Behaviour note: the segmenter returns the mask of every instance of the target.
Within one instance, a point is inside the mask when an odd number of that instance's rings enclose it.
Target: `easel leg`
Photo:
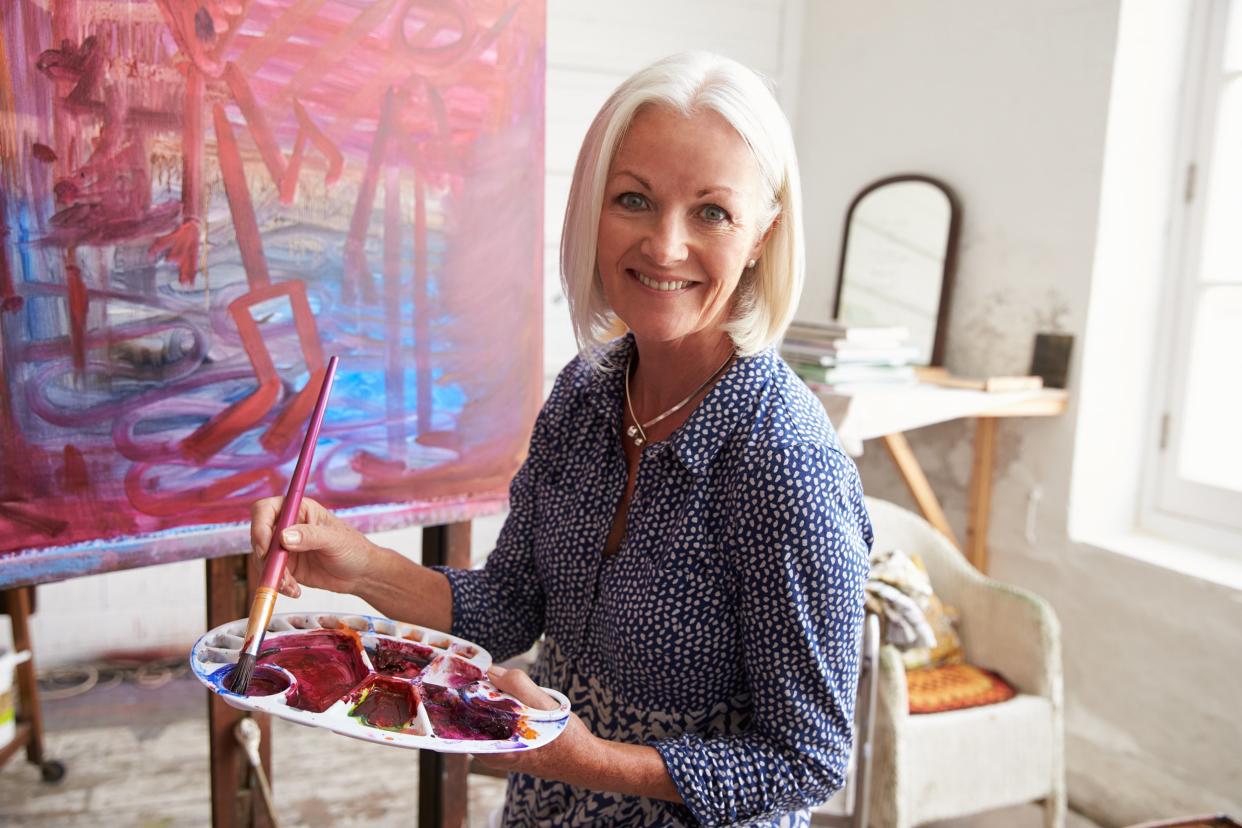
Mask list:
[[[993,464],[997,419],[993,417],[977,417],[976,422],[974,457],[968,507],[967,540],[966,557],[981,572],[987,573],[988,557],[987,540],[989,525]]]
[[[418,828],[459,828],[465,824],[467,813],[467,756],[446,754],[423,750],[420,754]],[[460,568],[470,568],[470,522],[458,523],[424,528],[422,538],[422,564],[429,566],[444,565]]]
[[[213,828],[260,828],[271,825],[257,790],[244,753],[234,736],[234,726],[246,714],[226,704],[215,694],[208,692],[212,817]],[[248,615],[252,581],[256,580],[249,554],[207,559],[207,629],[211,628]],[[265,771],[271,780],[271,737],[269,716],[261,714],[253,714],[262,731],[260,752]]]
[[[942,507],[914,454],[909,442],[903,433],[898,432],[883,436],[883,441],[909,490],[926,519],[960,550],[961,545],[956,538]]]
[[[26,749],[26,756],[30,763],[42,766],[44,759],[44,733],[41,707],[38,695],[36,672],[30,633],[29,624],[34,587],[20,587],[6,592],[7,610],[11,618],[14,647],[17,652],[29,649],[32,653],[31,659],[16,667],[16,681],[18,692],[20,717],[30,729]]]

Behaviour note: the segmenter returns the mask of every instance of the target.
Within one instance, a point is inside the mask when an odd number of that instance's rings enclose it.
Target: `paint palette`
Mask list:
[[[245,710],[267,713],[299,723],[382,744],[455,753],[502,753],[542,746],[558,736],[568,722],[569,702],[561,693],[544,688],[560,705],[555,711],[532,708],[499,691],[486,677],[492,656],[471,642],[428,628],[372,616],[325,613],[285,613],[272,616],[248,691],[244,696],[228,690],[226,679],[235,667],[246,630],[247,618],[220,626],[198,639],[189,658],[196,678],[230,705]]]

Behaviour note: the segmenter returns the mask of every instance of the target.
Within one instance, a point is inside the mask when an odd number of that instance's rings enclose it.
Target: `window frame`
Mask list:
[[[1179,176],[1170,213],[1164,309],[1157,341],[1165,355],[1159,368],[1152,397],[1150,453],[1144,465],[1145,477],[1138,521],[1141,528],[1203,546],[1235,552],[1242,548],[1242,492],[1187,480],[1179,475],[1176,464],[1182,446],[1181,424],[1185,423],[1186,383],[1191,356],[1193,323],[1198,309],[1198,297],[1206,284],[1199,279],[1199,261],[1219,102],[1225,80],[1222,70],[1230,11],[1242,15],[1242,0],[1196,0],[1193,5],[1188,34],[1175,170]]]

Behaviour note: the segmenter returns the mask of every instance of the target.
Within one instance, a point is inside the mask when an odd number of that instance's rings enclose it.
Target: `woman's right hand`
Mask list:
[[[287,563],[278,588],[280,593],[290,597],[298,597],[303,585],[344,593],[357,594],[364,586],[366,577],[378,562],[382,549],[313,499],[304,496],[294,523],[283,533],[281,541],[288,554]],[[284,498],[276,495],[256,501],[251,507],[251,539],[254,552],[262,562],[266,556]]]

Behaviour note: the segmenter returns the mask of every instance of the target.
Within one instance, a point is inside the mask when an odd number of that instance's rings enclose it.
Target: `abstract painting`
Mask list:
[[[347,513],[458,502],[503,490],[520,460],[541,393],[541,331],[545,0],[0,0],[0,553],[77,545],[143,547],[142,538],[168,538],[187,528],[244,522],[253,499],[283,493],[328,355],[342,360],[307,494]],[[112,559],[106,568],[147,563]]]

